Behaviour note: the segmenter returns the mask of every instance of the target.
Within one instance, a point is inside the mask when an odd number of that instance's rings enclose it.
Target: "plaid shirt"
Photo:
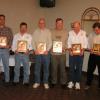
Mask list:
[[[7,44],[10,48],[11,47],[13,38],[13,34],[11,29],[7,27],[2,27],[4,28],[0,28],[0,36],[6,36],[7,38]]]

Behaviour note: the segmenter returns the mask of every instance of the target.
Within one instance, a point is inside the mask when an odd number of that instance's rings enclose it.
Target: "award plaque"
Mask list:
[[[17,51],[20,52],[26,52],[27,50],[27,41],[18,41],[17,46]]]
[[[53,52],[56,53],[62,53],[62,42],[58,41],[53,41]]]
[[[73,55],[80,55],[81,53],[81,44],[72,44],[72,51]]]
[[[0,47],[6,47],[7,45],[7,37],[5,36],[0,36]]]
[[[91,51],[95,54],[100,55],[100,44],[93,44],[93,51]]]
[[[44,54],[44,53],[46,50],[46,43],[42,42],[40,42],[39,44],[38,42],[37,49],[39,53],[40,54]]]

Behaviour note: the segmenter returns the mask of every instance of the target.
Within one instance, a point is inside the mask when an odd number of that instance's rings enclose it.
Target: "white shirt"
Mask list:
[[[91,49],[93,48],[93,44],[100,44],[100,34],[98,35],[95,34],[97,33],[91,33],[88,38],[88,44],[89,42],[88,48]]]
[[[16,33],[18,34],[15,34],[13,41],[12,47],[12,51],[18,50],[17,49],[17,45],[18,41],[27,41],[27,49],[32,50],[33,49],[32,44],[32,36],[30,34],[26,33],[23,35],[20,34],[20,33]]]
[[[88,41],[86,36],[86,32],[82,30],[81,29],[77,35],[74,31],[75,30],[71,30],[69,33],[68,42],[68,48],[72,48],[72,44],[81,44],[82,48],[87,48],[88,44]]]

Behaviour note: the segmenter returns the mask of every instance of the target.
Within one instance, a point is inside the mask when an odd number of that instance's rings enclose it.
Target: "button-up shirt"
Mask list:
[[[87,48],[88,44],[88,41],[86,36],[86,32],[82,30],[81,29],[77,35],[74,31],[75,30],[73,30],[69,32],[68,43],[68,48],[72,48],[72,44],[81,44],[81,45],[83,49]]]
[[[18,41],[27,41],[27,48],[28,50],[32,50],[33,49],[32,46],[32,36],[28,33],[23,34],[25,35],[21,35],[20,33],[16,33],[18,34],[15,34],[13,41],[12,47],[12,51],[16,51],[17,49]]]

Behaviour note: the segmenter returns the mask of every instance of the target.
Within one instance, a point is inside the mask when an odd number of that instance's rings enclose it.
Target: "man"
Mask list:
[[[87,76],[87,80],[85,89],[89,89],[91,85],[93,78],[93,73],[95,70],[97,65],[98,71],[98,78],[99,76],[98,81],[98,87],[100,90],[100,23],[98,22],[97,22],[93,24],[93,28],[94,34],[90,34],[88,41],[89,39],[89,46],[90,54],[88,64]],[[95,44],[99,44],[99,52],[97,53],[96,54],[93,50],[93,45]]]
[[[49,88],[48,81],[49,73],[49,69],[50,57],[49,52],[51,48],[52,45],[51,34],[50,30],[46,28],[45,18],[44,20],[44,18],[40,18],[38,25],[39,27],[33,34],[33,46],[35,53],[36,56],[35,59],[36,57],[35,62],[35,66],[34,70],[35,78],[35,83],[33,84],[33,88],[38,88],[40,86],[40,82],[42,81],[40,81],[41,65],[43,65],[43,78],[44,88],[47,89]]]
[[[61,76],[60,77],[60,82],[63,89],[66,85],[65,86],[66,82],[66,78],[67,80],[66,75],[66,69],[65,71],[66,63],[66,51],[67,43],[66,45],[67,41],[66,43],[67,39],[67,32],[64,28],[63,30],[63,19],[59,18],[57,18],[56,21],[56,27],[53,31],[52,29],[52,36],[53,46],[51,54],[51,79],[52,87],[54,87],[57,83],[57,78],[58,80],[57,76]],[[60,46],[61,51],[57,50],[59,51],[55,51],[54,49],[55,43],[61,43],[61,48]],[[60,74],[58,75],[57,75],[58,71],[58,67],[59,69]]]
[[[5,84],[8,85],[9,85],[10,78],[9,75],[10,77],[9,72],[9,49],[11,48],[13,36],[12,31],[9,27],[6,27],[5,22],[5,15],[0,15],[0,61],[2,59],[4,70],[4,76]]]
[[[23,84],[25,85],[29,85],[29,77],[30,73],[29,58],[29,51],[32,50],[32,37],[27,31],[27,24],[23,22],[20,24],[20,32],[16,34],[15,35],[13,40],[12,51],[16,52],[15,53],[15,60],[14,75],[14,85],[17,85],[19,83],[20,69],[21,63],[23,66],[24,73],[23,77],[24,75]]]
[[[70,89],[74,87],[74,82],[75,84],[75,89],[79,90],[80,88],[80,84],[81,76],[82,68],[84,53],[84,49],[88,48],[87,47],[87,43],[88,45],[87,41],[86,32],[82,30],[81,31],[81,27],[80,22],[76,21],[73,23],[73,31],[72,29],[69,33],[68,42],[69,56],[69,65],[70,69],[69,74],[70,75],[69,79],[68,88],[70,88]]]

